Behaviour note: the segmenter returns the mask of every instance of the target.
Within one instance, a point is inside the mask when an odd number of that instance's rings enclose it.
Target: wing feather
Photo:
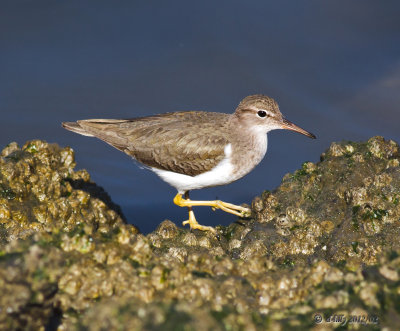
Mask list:
[[[210,170],[225,158],[224,149],[229,142],[228,114],[219,113],[191,112],[177,112],[147,117],[123,120],[105,120],[99,119],[78,121],[80,129],[74,131],[81,134],[92,135],[100,139],[131,156],[146,166],[194,176]]]

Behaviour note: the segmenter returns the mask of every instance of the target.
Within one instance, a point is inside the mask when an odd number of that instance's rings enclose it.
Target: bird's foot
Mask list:
[[[251,214],[251,209],[218,200],[210,201],[195,201],[188,199],[184,199],[181,194],[178,193],[174,199],[174,203],[179,206],[183,207],[204,206],[210,206],[213,210],[220,209],[226,212],[236,215],[240,217],[249,217]]]
[[[182,224],[184,225],[189,224],[191,230],[196,229],[204,231],[210,231],[214,233],[216,233],[216,231],[213,227],[209,226],[204,226],[199,224],[196,219],[192,210],[189,210],[189,219],[183,222]]]
[[[218,209],[220,209],[226,212],[242,217],[246,218],[251,216],[251,209],[229,203],[224,202],[219,200],[214,200],[216,201],[211,201],[215,204],[211,206],[213,210]]]

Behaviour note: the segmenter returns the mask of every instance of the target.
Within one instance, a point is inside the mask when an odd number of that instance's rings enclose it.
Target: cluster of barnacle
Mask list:
[[[73,152],[71,148],[61,148],[55,144],[49,144],[39,140],[27,142],[21,149],[16,143],[11,143],[2,151],[0,161],[0,226],[7,230],[6,232],[10,239],[24,238],[39,231],[56,231],[60,229],[68,231],[74,229],[77,224],[95,229],[108,231],[108,225],[118,225],[124,223],[116,211],[106,206],[112,204],[107,194],[94,184],[90,182],[90,176],[85,170],[73,171],[75,165]]]
[[[399,299],[396,285],[399,279],[400,267],[398,251],[386,256],[375,266],[362,273],[343,264],[333,265],[321,259],[315,259],[307,264],[292,260],[274,259],[265,255],[248,255],[245,259],[232,257],[226,249],[230,245],[223,239],[218,239],[203,233],[191,233],[177,228],[173,223],[166,221],[154,232],[146,237],[139,234],[133,234],[125,227],[107,237],[93,233],[62,234],[56,242],[51,234],[42,233],[24,240],[10,242],[5,248],[4,256],[0,261],[0,276],[7,281],[0,284],[3,295],[0,299],[3,309],[0,313],[0,326],[8,329],[12,326],[20,327],[26,323],[39,327],[47,324],[56,311],[60,315],[59,330],[89,329],[93,330],[127,328],[134,330],[157,328],[172,329],[182,327],[197,329],[246,329],[259,330],[300,326],[312,326],[315,311],[327,314],[337,309],[346,314],[383,314],[385,307]],[[88,236],[94,239],[88,247]]]
[[[37,141],[26,145],[21,149],[12,144],[3,151],[1,162],[0,249],[0,329],[21,329],[27,326],[38,330],[58,323],[58,330],[99,329],[179,329],[252,330],[306,328],[314,326],[313,314],[328,314],[337,311],[347,315],[377,314],[383,319],[399,300],[400,250],[398,246],[398,210],[397,193],[399,180],[397,145],[373,137],[369,142],[333,144],[318,164],[307,162],[297,173],[286,175],[281,186],[275,192],[265,192],[253,201],[254,219],[217,228],[218,237],[210,233],[192,232],[178,227],[170,221],[164,221],[154,232],[147,235],[138,234],[135,227],[125,224],[117,213],[109,208],[110,204],[92,194],[94,187],[87,187],[90,178],[85,171],[74,172],[72,151]],[[367,203],[379,228],[367,226],[369,218],[363,218],[368,211]],[[361,264],[371,265],[361,271]],[[28,179],[36,174],[38,180]],[[8,164],[15,164],[15,171]]]
[[[321,157],[321,161],[315,164],[307,161],[297,172],[285,176],[280,187],[273,192],[267,192],[253,201],[256,223],[253,227],[255,231],[260,228],[260,224],[266,223],[275,228],[278,236],[271,236],[267,230],[262,241],[272,256],[279,257],[290,255],[312,255],[328,258],[335,262],[348,261],[370,264],[376,263],[377,255],[384,249],[383,245],[395,244],[394,238],[399,235],[400,208],[399,204],[400,188],[399,146],[393,141],[386,141],[381,137],[373,137],[366,142],[360,143],[347,142],[333,143]]]

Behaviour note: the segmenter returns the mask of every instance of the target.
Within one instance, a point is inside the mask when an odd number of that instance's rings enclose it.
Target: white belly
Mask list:
[[[266,153],[267,149],[267,136],[265,132],[260,132],[254,136],[253,145],[246,146],[248,149],[248,153],[245,153],[235,160],[236,168],[234,166],[232,162],[232,145],[230,144],[226,145],[224,149],[225,157],[216,167],[209,171],[195,176],[190,176],[169,171],[151,168],[154,172],[166,182],[177,189],[180,194],[190,190],[208,187],[228,184],[242,177],[248,173],[262,160]]]
[[[177,189],[179,193],[183,194],[184,192],[195,189],[200,189],[206,187],[228,184],[237,179],[233,175],[233,166],[231,160],[232,149],[231,144],[227,144],[224,149],[225,157],[219,164],[210,171],[194,176],[190,176],[169,171],[152,168],[150,169],[153,171],[166,182]]]

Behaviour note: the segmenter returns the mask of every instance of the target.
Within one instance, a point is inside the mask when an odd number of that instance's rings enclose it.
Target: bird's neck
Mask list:
[[[235,166],[235,171],[238,178],[250,172],[265,156],[267,149],[267,134],[261,130],[252,130],[251,128],[241,125],[236,125],[235,127],[233,123],[230,129],[230,140],[232,144],[232,161]]]

